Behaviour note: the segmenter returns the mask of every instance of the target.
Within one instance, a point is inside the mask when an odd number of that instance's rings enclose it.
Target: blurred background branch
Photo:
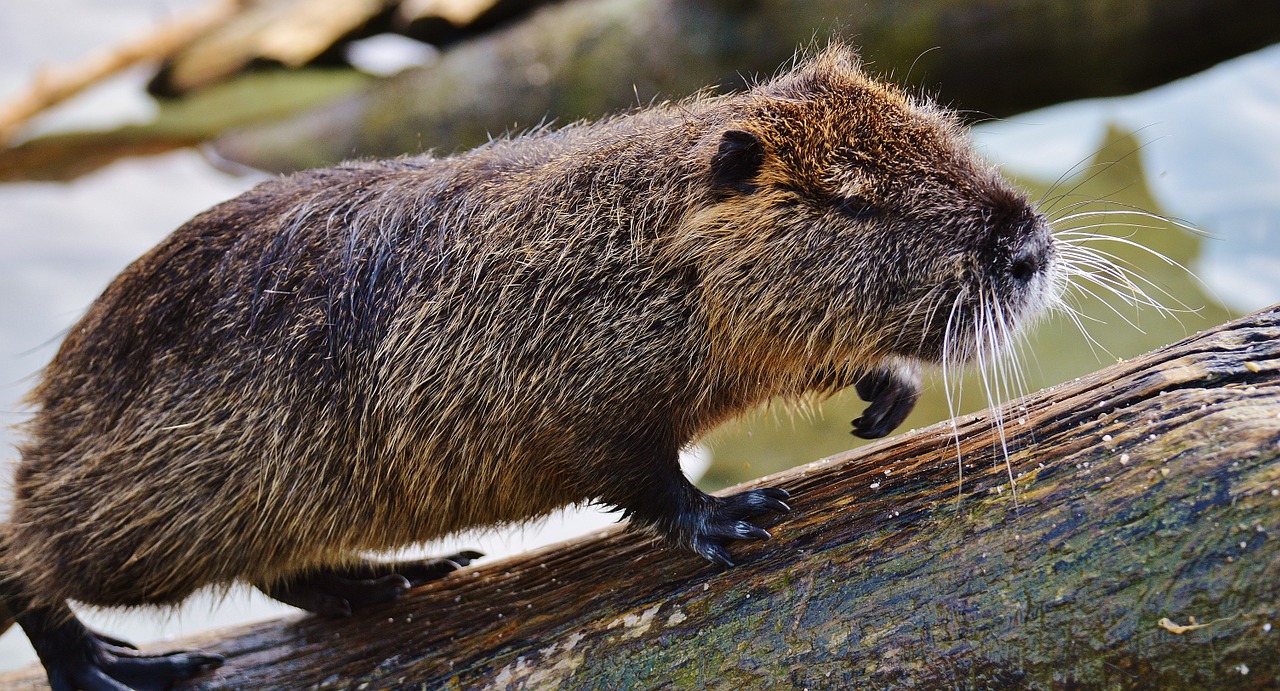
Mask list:
[[[47,68],[37,73],[28,88],[0,106],[0,145],[10,142],[27,122],[38,114],[79,94],[91,86],[140,62],[161,60],[182,50],[184,46],[197,37],[213,33],[237,15],[238,7],[232,0],[224,0],[181,19],[161,24],[146,34],[107,50],[88,55],[82,62],[60,68]]]
[[[682,97],[703,87],[740,88],[755,76],[770,74],[802,47],[839,35],[861,47],[870,69],[970,112],[975,119],[1004,116],[1067,100],[1124,94],[1162,84],[1280,40],[1280,4],[1270,0],[1018,0],[918,0],[906,3],[889,0],[569,0],[552,4],[542,0],[242,0],[234,16],[207,22],[195,37],[146,53],[163,59],[148,87],[155,95],[195,100],[274,68],[344,70],[353,45],[374,36],[398,35],[435,47],[424,64],[378,80],[340,79],[293,101],[272,93],[273,106],[221,109],[222,118],[181,127],[161,116],[156,127],[140,126],[73,139],[40,138],[0,152],[0,179],[62,179],[80,174],[118,156],[208,142],[217,158],[268,171],[289,171],[355,157],[391,156],[431,149],[446,152],[468,148],[503,132],[591,117],[654,100]],[[86,153],[74,167],[51,165],[70,146]]]
[[[800,47],[838,34],[860,46],[871,70],[911,84],[977,115],[1003,116],[1066,100],[1128,93],[1169,81],[1280,40],[1280,3],[1263,0],[1160,2],[1156,0],[915,1],[675,0],[576,0],[542,8],[515,25],[446,50],[433,66],[407,71],[333,105],[281,123],[254,127],[219,138],[213,147],[224,158],[276,172],[317,165],[354,156],[388,156],[433,147],[447,152],[470,147],[506,130],[527,128],[549,118],[562,122],[592,117],[659,98],[679,98],[709,84],[734,89],[756,75],[770,75]]]

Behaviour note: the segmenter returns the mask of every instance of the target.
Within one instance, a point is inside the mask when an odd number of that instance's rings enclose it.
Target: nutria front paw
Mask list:
[[[690,543],[693,549],[708,560],[728,566],[734,566],[725,547],[731,540],[764,539],[771,537],[768,532],[745,520],[771,512],[782,513],[790,511],[790,507],[783,501],[791,495],[784,490],[773,487],[747,491],[725,497],[710,497],[713,501],[709,503],[693,530]]]
[[[853,421],[853,435],[866,439],[873,439],[886,436],[902,423],[914,407],[922,392],[919,374],[914,371],[882,367],[871,370],[857,381],[856,389],[860,397],[870,403],[861,416]]]

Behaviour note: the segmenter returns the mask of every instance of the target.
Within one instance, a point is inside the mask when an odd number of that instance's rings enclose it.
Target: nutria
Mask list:
[[[219,657],[195,653],[143,656],[83,627],[66,608],[68,599],[105,607],[176,603],[198,589],[247,582],[286,602],[320,613],[344,614],[464,565],[474,552],[415,564],[377,565],[360,554],[402,548],[472,527],[524,521],[577,501],[612,505],[638,524],[713,561],[731,566],[726,544],[770,537],[750,519],[787,508],[780,488],[709,497],[682,477],[676,453],[719,423],[769,399],[828,393],[853,384],[871,404],[853,431],[867,437],[884,435],[901,422],[919,394],[919,364],[965,360],[979,348],[997,345],[1050,298],[1055,249],[1045,220],[990,167],[977,159],[953,114],[864,76],[852,52],[838,45],[745,92],[650,107],[600,121],[495,141],[463,155],[352,163],[275,179],[197,216],[124,271],[72,329],[30,399],[38,409],[26,429],[11,518],[2,530],[3,601],[30,637],[56,688],[165,684],[219,664]]]

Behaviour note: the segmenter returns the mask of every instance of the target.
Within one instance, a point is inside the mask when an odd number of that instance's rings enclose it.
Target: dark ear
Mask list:
[[[714,186],[719,189],[750,193],[757,187],[752,181],[759,173],[763,165],[765,156],[763,143],[757,135],[743,130],[726,130],[721,137],[718,150],[711,160],[712,177]]]

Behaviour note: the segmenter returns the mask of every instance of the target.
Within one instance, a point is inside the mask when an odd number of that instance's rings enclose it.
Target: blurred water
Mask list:
[[[1192,265],[1220,299],[1241,312],[1280,301],[1280,115],[1280,46],[1245,57],[1186,80],[1138,96],[1068,104],[979,127],[978,145],[991,157],[1022,174],[1049,182],[1091,156],[1109,124],[1120,123],[1146,142],[1140,153],[1152,194],[1164,209],[1219,236],[1204,243]],[[19,402],[34,373],[52,354],[62,333],[115,274],[189,216],[252,185],[256,180],[229,176],[212,169],[195,153],[186,151],[122,162],[68,184],[0,184],[0,406],[0,423],[11,426],[22,418]],[[45,0],[41,3],[0,3],[0,95],[13,93],[41,60],[76,60],[92,47],[116,41],[195,0],[116,0],[108,4],[81,0]],[[797,421],[795,430],[779,434],[771,421],[723,435],[714,455],[721,466],[725,457],[775,459],[745,470],[747,476],[851,446],[844,409],[825,418]],[[106,630],[142,642],[248,619],[273,616],[290,610],[254,594],[238,594],[221,603],[200,598],[176,613],[94,614],[89,618]],[[91,125],[147,116],[152,106],[137,96],[140,72],[103,88],[52,118],[45,126]],[[597,528],[613,519],[589,513],[551,519],[543,528],[455,540],[447,547],[478,547],[490,553],[505,553]],[[34,660],[17,628],[0,638],[0,670]],[[0,432],[0,463],[14,459],[15,435],[7,428]],[[1151,346],[1137,341],[1125,346],[1121,335],[1116,355]],[[941,416],[933,411],[918,421],[922,425]]]
[[[1218,236],[1207,244],[1193,267],[1219,298],[1238,311],[1251,311],[1280,302],[1280,46],[1273,46],[1171,84],[1135,96],[1068,103],[978,127],[977,140],[990,156],[1013,170],[1044,180],[1053,180],[1091,155],[1109,122],[1134,132],[1144,145],[1140,155],[1147,173],[1146,182],[1162,209]]]

